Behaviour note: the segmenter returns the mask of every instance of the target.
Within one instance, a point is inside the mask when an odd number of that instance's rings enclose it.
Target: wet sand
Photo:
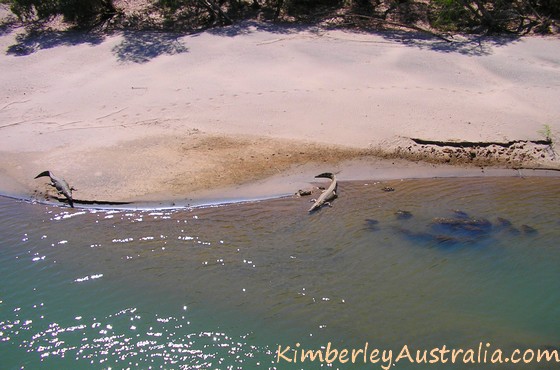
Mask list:
[[[492,172],[518,175],[517,167],[560,168],[554,141],[560,126],[560,106],[556,103],[560,90],[560,41],[556,38],[496,39],[469,39],[459,37],[451,44],[410,34],[386,33],[357,33],[299,28],[285,28],[249,23],[194,35],[174,35],[144,32],[99,36],[60,32],[33,37],[17,27],[1,35],[0,120],[0,190],[3,194],[43,197],[50,190],[46,181],[32,178],[47,169],[67,179],[76,189],[75,198],[114,201],[176,199],[180,200],[213,199],[228,197],[256,198],[291,193],[316,183],[312,176],[325,171],[337,172],[341,180],[373,179],[451,175],[486,175]]]

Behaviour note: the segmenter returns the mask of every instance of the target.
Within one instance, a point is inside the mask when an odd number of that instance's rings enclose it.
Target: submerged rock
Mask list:
[[[455,216],[456,217],[461,219],[465,219],[469,218],[469,216],[466,212],[459,210],[454,210],[453,213]]]
[[[521,233],[518,228],[511,226],[513,227],[508,228],[507,231],[511,234],[515,236],[520,235]]]
[[[408,219],[412,218],[412,214],[410,211],[402,210],[397,210],[395,213],[397,219],[401,220]]]
[[[497,220],[497,226],[507,227],[511,227],[512,225],[511,221],[507,219],[500,217],[498,217]]]
[[[447,230],[451,232],[479,233],[489,233],[492,228],[492,224],[489,220],[482,218],[449,218],[435,217],[432,222],[432,229],[440,229]]]
[[[413,231],[402,228],[397,228],[400,234],[410,240],[419,243],[428,243],[431,245],[446,247],[455,246],[470,245],[478,243],[491,237],[493,229],[492,223],[488,220],[484,218],[472,217],[460,210],[454,210],[452,217],[435,217],[427,226],[427,230],[418,232]]]
[[[373,230],[378,230],[377,224],[378,226],[379,222],[380,221],[373,219],[366,219],[365,221],[365,225],[368,229]]]
[[[513,235],[522,235],[530,236],[538,233],[537,229],[525,224],[518,229],[513,224],[510,220],[502,217],[497,217],[494,223],[485,218],[469,216],[467,213],[459,210],[454,210],[451,217],[435,217],[426,225],[424,230],[416,231],[397,225],[393,226],[396,234],[401,236],[416,244],[447,247],[452,246],[456,246],[476,245],[482,243],[481,245],[488,245],[487,241],[499,233],[507,232]],[[403,220],[412,218],[413,214],[409,211],[399,209],[394,213],[397,220]],[[365,219],[366,228],[373,230],[377,230],[378,221],[373,219]]]
[[[471,240],[456,237],[451,235],[443,234],[438,234],[426,232],[418,232],[410,230],[405,228],[397,227],[396,230],[403,236],[407,239],[415,243],[434,245],[445,247],[453,246],[458,244],[467,243],[471,241]]]
[[[496,230],[502,230],[507,232],[513,235],[519,235],[520,233],[519,229],[518,229],[514,226],[510,220],[501,217],[497,217],[496,224],[495,226]]]
[[[439,244],[451,244],[453,245],[458,244],[462,244],[472,242],[473,240],[466,239],[462,239],[451,236],[449,235],[439,234],[434,236],[434,240]]]
[[[538,230],[532,227],[525,224],[524,224],[520,226],[522,233],[526,235],[533,235],[538,233]]]
[[[433,219],[433,224],[447,225],[455,227],[474,226],[481,227],[485,227],[487,228],[493,226],[489,220],[482,218],[453,218],[437,217]]]
[[[430,242],[434,240],[434,235],[426,232],[418,232],[414,231],[401,227],[395,227],[395,229],[400,235],[405,237],[410,240],[416,242],[420,242],[424,243],[426,242]]]

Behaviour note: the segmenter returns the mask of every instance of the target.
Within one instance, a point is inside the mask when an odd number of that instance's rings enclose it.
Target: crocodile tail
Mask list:
[[[42,172],[35,177],[36,180],[37,178],[46,176],[50,177],[50,171],[44,171]]]

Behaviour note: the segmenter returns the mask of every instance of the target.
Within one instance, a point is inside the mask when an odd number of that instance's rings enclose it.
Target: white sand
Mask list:
[[[30,194],[35,190],[45,190],[44,181],[32,179],[37,173],[48,169],[64,177],[79,190],[75,197],[94,199],[152,199],[160,197],[186,198],[238,184],[278,183],[284,175],[285,186],[261,192],[272,193],[295,190],[305,182],[301,175],[332,169],[345,172],[341,162],[362,156],[360,150],[381,146],[390,148],[408,137],[437,140],[500,141],[543,139],[543,125],[549,125],[553,134],[560,131],[560,42],[559,38],[486,39],[453,43],[400,36],[396,33],[374,34],[277,28],[252,24],[178,37],[157,33],[126,33],[108,37],[44,35],[41,39],[15,40],[21,28],[0,37],[0,137],[0,192]],[[412,165],[362,158],[362,171],[347,171],[347,179]],[[322,159],[335,146],[337,152],[326,160]],[[274,181],[265,181],[276,173]]]

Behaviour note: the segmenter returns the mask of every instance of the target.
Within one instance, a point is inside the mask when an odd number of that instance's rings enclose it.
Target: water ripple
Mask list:
[[[557,246],[560,230],[558,178],[472,178],[340,183],[340,197],[329,207],[310,215],[306,198],[290,198],[199,209],[76,211],[0,199],[0,260],[4,283],[1,292],[0,349],[9,368],[46,366],[138,368],[273,368],[273,343],[294,343],[306,339],[319,346],[329,341],[349,344],[374,339],[387,346],[407,345],[462,345],[483,339],[501,346],[545,346],[560,342],[558,326],[549,319],[560,316],[560,297],[554,288],[560,279],[560,251]]]

